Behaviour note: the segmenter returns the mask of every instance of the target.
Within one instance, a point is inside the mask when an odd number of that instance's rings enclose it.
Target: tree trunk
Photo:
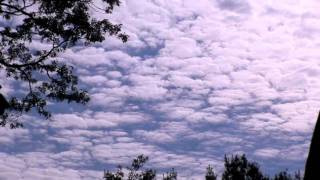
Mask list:
[[[313,134],[311,141],[311,143],[308,156],[306,163],[305,170],[304,180],[316,180],[320,179],[320,113],[319,113],[318,117]]]

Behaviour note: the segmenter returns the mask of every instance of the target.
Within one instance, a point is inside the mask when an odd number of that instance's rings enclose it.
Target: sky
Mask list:
[[[48,120],[29,114],[23,116],[25,128],[11,130],[7,128],[0,128],[0,179],[66,179],[73,180],[102,179],[103,169],[114,169],[118,164],[126,166],[139,154],[145,154],[151,159],[147,166],[165,171],[174,168],[178,171],[179,179],[201,179],[205,173],[205,168],[210,163],[219,174],[223,168],[223,158],[225,154],[246,154],[249,160],[258,161],[263,171],[269,174],[273,174],[287,168],[291,171],[303,170],[312,133],[320,105],[320,2],[315,0],[268,0],[264,1],[246,0],[143,0],[137,1],[123,0],[120,7],[115,9],[113,15],[107,15],[94,8],[91,13],[98,18],[109,18],[114,22],[123,24],[123,29],[130,37],[128,42],[124,44],[115,38],[108,38],[104,42],[89,46],[77,46],[59,55],[60,59],[73,65],[79,78],[79,86],[87,89],[92,99],[86,106],[70,104],[51,104],[50,108],[54,113],[52,120]],[[14,83],[4,78],[0,78],[1,92],[7,96],[15,95]]]

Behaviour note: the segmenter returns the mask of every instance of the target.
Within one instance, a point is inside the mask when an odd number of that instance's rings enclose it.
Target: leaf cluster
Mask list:
[[[41,115],[48,118],[52,115],[46,108],[48,101],[55,101],[59,102],[63,101],[80,103],[84,104],[89,101],[88,91],[78,88],[78,78],[74,72],[74,68],[69,64],[58,60],[58,54],[76,45],[81,42],[87,45],[104,41],[107,36],[115,36],[126,43],[128,36],[121,31],[121,24],[114,24],[107,19],[98,20],[90,15],[90,10],[99,8],[104,10],[104,13],[111,14],[115,6],[120,6],[120,0],[102,0],[102,4],[97,6],[93,0],[0,0],[0,14],[3,27],[0,28],[0,71],[5,71],[8,78],[11,78],[27,85],[27,90],[23,95],[11,97],[8,101],[10,105],[10,110],[20,112],[28,112],[34,109]],[[5,118],[8,114],[2,114],[2,124],[6,124]],[[35,46],[36,43],[48,45],[45,47]],[[16,22],[13,25],[12,21]]]

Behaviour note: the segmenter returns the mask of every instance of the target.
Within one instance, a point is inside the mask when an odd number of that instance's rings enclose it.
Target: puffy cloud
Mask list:
[[[257,156],[263,157],[266,158],[277,158],[277,157],[279,154],[280,150],[271,148],[266,148],[264,149],[260,149],[256,150],[254,154]]]
[[[176,167],[182,178],[191,177],[198,179],[210,162],[221,172],[222,166],[221,161],[225,153],[240,153],[253,154],[255,159],[261,159],[262,167],[272,173],[284,168],[303,168],[309,140],[318,112],[319,103],[320,73],[318,24],[319,4],[312,0],[300,1],[271,1],[235,0],[198,1],[182,0],[173,1],[163,0],[149,1],[124,1],[111,17],[113,21],[122,23],[125,30],[130,36],[129,43],[123,44],[112,38],[102,43],[89,47],[75,47],[61,55],[61,60],[74,64],[81,83],[91,94],[91,101],[86,108],[73,105],[60,107],[61,112],[57,112],[51,122],[44,122],[34,117],[28,118],[26,129],[11,131],[7,129],[0,129],[2,147],[0,160],[6,162],[7,166],[1,166],[1,177],[34,179],[54,177],[58,179],[66,176],[70,179],[91,179],[101,177],[102,170],[120,164],[126,164],[137,155],[143,153],[150,156],[153,167],[163,169],[169,167]],[[0,82],[4,87],[0,93],[10,94],[14,92],[12,81],[1,78]],[[60,104],[51,106],[59,109]],[[100,18],[108,16],[99,14]]]
[[[234,11],[236,11],[244,13],[249,13],[250,11],[250,7],[249,3],[245,0],[217,0],[217,3],[220,8],[223,9]]]

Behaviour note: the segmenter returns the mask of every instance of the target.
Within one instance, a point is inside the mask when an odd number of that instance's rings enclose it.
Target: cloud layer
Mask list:
[[[114,168],[118,163],[124,165],[137,155],[142,153],[150,156],[152,166],[164,170],[174,167],[178,170],[180,178],[192,177],[196,179],[203,175],[207,165],[211,164],[220,172],[224,154],[239,153],[247,153],[250,159],[258,160],[266,172],[271,173],[289,168],[289,170],[303,169],[310,138],[320,103],[320,55],[319,51],[320,37],[319,3],[311,0],[277,1],[258,2],[251,0],[200,0],[196,2],[189,0],[145,0],[143,1],[123,1],[121,5],[111,17],[114,21],[124,24],[123,28],[130,36],[129,42],[125,44],[111,38],[102,43],[89,47],[79,47],[72,49],[61,55],[62,59],[75,65],[82,85],[89,90],[92,100],[87,107],[52,105],[56,112],[53,121],[44,121],[32,116],[25,117],[27,128],[15,130],[0,129],[0,143],[3,148],[0,152],[1,165],[0,179],[100,179],[104,168]],[[8,95],[14,93],[10,88],[10,82],[0,81]],[[96,16],[102,17],[107,15],[94,11]]]

